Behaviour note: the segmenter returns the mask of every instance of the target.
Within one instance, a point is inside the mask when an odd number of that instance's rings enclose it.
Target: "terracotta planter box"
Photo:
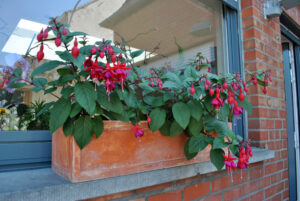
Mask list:
[[[202,151],[192,160],[186,160],[184,153],[184,147],[187,137],[182,134],[176,137],[170,137],[164,136],[158,131],[153,133],[147,127],[146,121],[142,123],[145,134],[142,138],[137,139],[132,128],[133,124],[116,121],[105,121],[104,124],[105,129],[102,135],[97,139],[94,137],[89,145],[82,150],[76,145],[75,139],[71,136],[65,137],[61,128],[53,134],[52,149],[52,168],[56,173],[72,182],[79,182],[124,175],[153,170],[166,168],[196,163],[200,162],[209,161],[209,156],[210,146]]]

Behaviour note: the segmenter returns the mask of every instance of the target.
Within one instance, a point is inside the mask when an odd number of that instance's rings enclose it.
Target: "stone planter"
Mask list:
[[[143,137],[138,139],[135,137],[132,124],[119,121],[104,121],[104,133],[97,139],[94,136],[91,143],[81,150],[78,147],[73,136],[65,137],[61,128],[56,131],[53,135],[52,148],[52,168],[56,173],[72,182],[79,182],[98,179],[118,176],[159,169],[191,164],[200,162],[209,161],[209,156],[210,146],[202,151],[192,160],[186,160],[184,153],[184,147],[187,137],[183,134],[176,137],[170,137],[164,136],[158,131],[153,133],[148,128],[146,122],[142,122],[142,126],[145,133]]]

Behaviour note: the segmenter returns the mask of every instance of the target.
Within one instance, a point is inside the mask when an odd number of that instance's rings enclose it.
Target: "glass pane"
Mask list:
[[[74,8],[76,1],[72,0],[67,0],[61,1],[55,0],[49,1],[25,0],[1,0],[0,5],[0,73],[10,73],[15,69],[21,69],[23,72],[21,77],[25,79],[38,64],[35,57],[37,50],[35,49],[29,50],[37,45],[36,36],[42,28],[45,28],[48,23],[50,17],[54,17],[62,15],[66,11]],[[49,113],[45,113],[37,118],[37,114],[45,104],[53,100],[52,95],[44,96],[42,92],[36,93],[32,93],[30,89],[26,88],[21,88],[17,90],[4,90],[1,85],[8,85],[11,83],[6,83],[6,77],[0,76],[0,109],[0,130],[48,130]],[[51,60],[54,54],[50,54],[51,50],[46,53],[46,59]],[[79,6],[81,6],[89,1],[88,0],[81,0]],[[52,74],[50,72],[48,76],[51,79]]]
[[[76,10],[72,10],[77,2],[73,0],[60,1],[56,0],[49,1],[25,0],[1,0],[0,5],[1,12],[0,17],[0,69],[1,74],[11,72],[16,69],[21,69],[22,77],[26,80],[32,70],[42,63],[50,60],[59,59],[52,50],[64,50],[63,46],[57,48],[54,42],[48,42],[45,46],[43,62],[38,63],[36,57],[38,51],[36,38],[41,29],[45,29],[50,17],[58,16],[59,21],[70,24],[70,30],[86,32],[91,36],[87,38],[89,45],[104,38],[119,43],[127,43],[133,51],[141,49],[147,50],[134,59],[135,63],[140,66],[146,68],[158,67],[170,70],[181,68],[190,63],[192,59],[203,57],[197,61],[196,65],[209,62],[212,66],[211,71],[215,73],[225,72],[225,57],[223,53],[222,4],[219,0],[126,0],[101,0],[97,1],[81,0]],[[0,117],[1,123],[6,126],[0,126],[0,130],[37,129],[48,129],[48,112],[37,117],[40,110],[48,103],[55,99],[60,90],[53,94],[44,95],[44,90],[34,94],[30,89],[22,87],[14,91],[0,90],[0,107],[6,109],[6,114]],[[56,72],[50,71],[47,75],[48,81],[56,77]],[[6,78],[1,76],[0,85],[8,85]],[[199,70],[208,71],[207,67]],[[50,37],[55,35],[49,32]]]

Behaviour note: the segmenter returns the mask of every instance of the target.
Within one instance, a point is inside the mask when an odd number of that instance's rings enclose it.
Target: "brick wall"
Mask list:
[[[289,194],[288,187],[287,134],[285,97],[280,28],[279,18],[268,20],[264,19],[263,12],[263,0],[241,0],[243,32],[243,38],[245,69],[249,70],[266,69],[270,70],[273,80],[272,86],[268,88],[268,96],[263,95],[261,88],[251,88],[250,94],[255,94],[250,97],[252,103],[254,104],[253,113],[248,119],[249,137],[256,146],[265,147],[269,149],[276,150],[274,159],[255,164],[243,172],[242,177],[240,171],[235,171],[233,182],[225,171],[212,174],[200,175],[195,177],[127,192],[92,199],[89,201],[119,200],[150,201],[157,201],[206,200],[221,200],[225,201],[238,200],[252,200],[256,201],[263,200],[288,200]],[[300,5],[298,7],[285,11],[300,25]]]

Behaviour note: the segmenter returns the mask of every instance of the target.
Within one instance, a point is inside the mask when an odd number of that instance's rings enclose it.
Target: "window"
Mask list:
[[[191,63],[191,59],[203,57],[198,62],[211,63],[213,73],[241,72],[241,66],[240,43],[238,29],[238,22],[237,1],[231,0],[140,0],[136,1],[132,0],[96,1],[82,0],[77,6],[77,10],[72,10],[76,1],[70,0],[60,1],[56,0],[42,3],[32,0],[24,1],[20,0],[14,1],[5,0],[1,2],[0,8],[4,12],[0,12],[0,73],[4,71],[7,66],[21,69],[28,76],[30,71],[38,65],[35,56],[38,50],[36,46],[36,36],[42,28],[46,28],[49,17],[59,16],[59,20],[70,24],[73,31],[82,31],[89,34],[88,43],[92,44],[103,38],[126,44],[133,49],[146,49],[144,53],[135,58],[135,63],[144,68],[160,67],[169,70],[177,68],[184,68],[184,64]],[[54,98],[49,93],[45,98],[44,91],[33,93],[27,88],[21,88],[12,93],[0,89],[0,107],[5,108],[11,117],[6,126],[1,126],[0,130],[47,130],[47,116],[41,116],[37,117],[40,109]],[[46,60],[56,59],[51,49],[56,48],[54,43],[49,43],[44,50]],[[51,72],[46,75],[50,81],[55,75]],[[237,127],[239,134],[243,131],[244,127]],[[209,69],[201,69],[205,72]]]

